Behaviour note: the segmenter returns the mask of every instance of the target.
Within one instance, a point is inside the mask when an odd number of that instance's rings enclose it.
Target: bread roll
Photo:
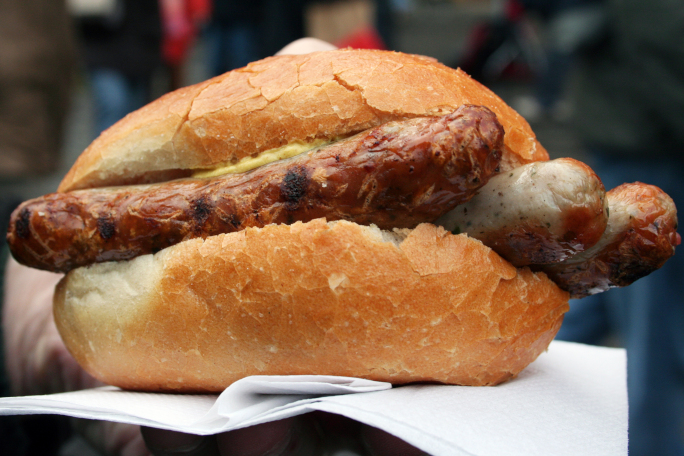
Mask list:
[[[320,220],[268,226],[180,242],[155,254],[74,269],[57,285],[54,316],[67,348],[87,371],[106,383],[133,390],[180,392],[219,392],[238,379],[251,375],[324,374],[361,377],[395,383],[428,382],[469,385],[494,385],[515,376],[549,346],[568,308],[568,296],[542,274],[515,268],[478,241],[463,235],[455,236],[430,223],[391,233],[345,221],[331,222]],[[232,163],[287,144],[339,139],[392,120],[449,114],[465,103],[491,108],[505,130],[502,170],[549,158],[524,120],[493,93],[463,73],[424,57],[393,52],[344,49],[310,54],[275,56],[165,96],[119,121],[86,149],[60,184],[59,191],[169,180]]]
[[[115,185],[160,181],[189,175],[192,170],[210,168],[293,142],[346,136],[391,120],[420,116],[444,115],[463,104],[485,105],[494,111],[506,132],[502,170],[528,162],[548,159],[548,154],[538,142],[526,121],[492,92],[461,71],[452,69],[425,57],[385,51],[344,49],[301,55],[283,55],[268,58],[202,83],[175,91],[124,118],[96,139],[80,157],[59,186],[60,191]]]
[[[107,383],[134,390],[186,392],[218,392],[242,377],[255,374],[324,374],[362,377],[395,383],[434,382],[468,385],[495,385],[516,375],[546,348],[560,327],[569,296],[543,275],[515,268],[478,241],[463,235],[453,235],[429,223],[393,234],[347,222],[329,222],[319,219],[310,222],[271,226],[184,242],[157,253],[118,263],[105,263],[73,270],[58,285],[55,300],[55,320],[68,349],[88,372]]]

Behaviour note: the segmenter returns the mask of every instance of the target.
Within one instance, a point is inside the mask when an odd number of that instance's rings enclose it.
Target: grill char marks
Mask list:
[[[454,112],[442,117],[418,118],[386,124],[292,158],[266,165],[245,173],[221,176],[209,179],[184,179],[151,185],[95,189],[53,194],[27,202],[16,211],[8,238],[13,254],[18,261],[36,268],[62,272],[96,262],[130,259],[142,254],[154,252],[187,239],[236,231],[244,228],[325,218],[335,220],[345,219],[361,224],[374,224],[384,229],[414,227],[423,222],[431,222],[457,205],[470,199],[476,190],[486,183],[499,164],[503,145],[503,129],[492,112],[485,107],[463,106]]]
[[[105,215],[97,218],[97,228],[100,235],[105,241],[113,237],[116,231],[116,226],[113,220],[108,216]]]
[[[29,208],[26,207],[21,210],[15,218],[14,227],[14,232],[17,238],[22,239],[27,239],[30,234],[30,223],[31,213]]]
[[[283,179],[280,192],[281,198],[284,201],[286,210],[295,210],[299,207],[300,203],[305,197],[310,180],[307,169],[301,166],[294,166],[289,169]]]
[[[207,220],[211,215],[213,208],[210,199],[208,195],[201,195],[192,205],[191,218],[196,230],[200,230],[201,232],[201,227]]]

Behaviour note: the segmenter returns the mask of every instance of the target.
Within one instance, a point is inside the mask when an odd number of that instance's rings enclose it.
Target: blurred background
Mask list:
[[[302,36],[314,36],[339,45],[361,48],[383,48],[432,56],[450,66],[463,66],[511,104],[525,111],[546,148],[555,156],[577,155],[579,148],[567,126],[571,110],[562,90],[558,96],[562,111],[555,116],[545,115],[532,97],[534,82],[548,63],[545,53],[546,28],[543,17],[536,12],[525,14],[501,0],[388,0],[288,1],[261,0],[246,2],[211,0],[163,0],[132,2],[125,0],[68,0],[65,4],[69,18],[60,18],[55,9],[35,6],[45,16],[26,19],[26,28],[36,35],[26,47],[37,47],[36,41],[50,41],[54,50],[42,50],[53,62],[43,60],[45,68],[36,68],[34,72],[62,81],[60,87],[41,87],[53,97],[60,92],[68,94],[45,122],[57,123],[51,129],[63,129],[59,135],[53,133],[50,145],[25,145],[25,158],[9,164],[11,156],[23,154],[2,149],[0,165],[0,192],[23,199],[53,191],[80,152],[105,128],[128,112],[174,88],[192,84],[272,54],[290,41]],[[111,13],[111,18],[99,20],[97,9],[89,4],[117,4],[124,11]],[[2,2],[21,4],[10,8],[28,10],[31,4],[61,3],[65,0],[32,0],[25,2]],[[40,25],[57,17],[62,24],[52,24],[51,31]],[[48,100],[34,103],[37,109],[56,102]],[[36,65],[23,58],[16,65]],[[64,35],[66,26],[73,35],[73,41]],[[0,21],[11,22],[7,12]],[[35,125],[31,137],[38,141]],[[12,41],[12,36],[0,37],[4,41]]]
[[[431,56],[452,67],[460,67],[493,90],[527,119],[552,158],[573,157],[591,164],[609,188],[626,181],[644,180],[662,187],[680,204],[684,129],[684,3],[679,0],[375,0],[53,0],[0,0],[0,222],[5,228],[10,210],[23,200],[53,191],[79,154],[99,133],[129,112],[171,90],[198,82],[272,54],[298,37],[313,36],[344,47],[388,49]],[[626,347],[629,353],[630,455],[684,455],[684,304],[682,300],[681,253],[659,272],[629,288],[574,303],[559,337],[582,342]],[[55,449],[42,449],[34,454],[57,454]]]

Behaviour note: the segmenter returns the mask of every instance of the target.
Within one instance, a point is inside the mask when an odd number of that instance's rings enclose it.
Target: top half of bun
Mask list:
[[[505,130],[504,166],[549,159],[526,121],[492,92],[461,71],[452,69],[426,57],[385,51],[343,49],[300,55],[285,55],[268,58],[201,83],[172,92],[129,115],[99,136],[82,154],[59,186],[59,191],[115,185],[159,181],[190,174],[188,170],[206,168],[228,163],[291,142],[345,136],[391,120],[422,116],[444,115],[463,104],[486,105],[497,115]]]

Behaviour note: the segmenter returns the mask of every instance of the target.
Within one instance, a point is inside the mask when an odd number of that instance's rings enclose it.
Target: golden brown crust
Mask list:
[[[517,270],[479,242],[464,235],[455,236],[431,224],[424,224],[393,241],[379,230],[346,222],[315,221],[268,227],[184,242],[154,255],[144,256],[129,262],[104,264],[73,270],[58,286],[55,302],[55,318],[67,347],[86,370],[103,381],[129,389],[160,391],[219,391],[238,379],[251,374],[325,374],[355,376],[396,383],[427,381],[473,385],[496,384],[515,376],[547,347],[560,326],[569,297],[542,274],[533,274],[527,269]]]
[[[504,168],[528,162],[548,159],[548,155],[536,139],[527,122],[493,93],[461,71],[449,68],[425,57],[385,51],[343,49],[302,55],[286,55],[267,58],[197,85],[181,89],[165,96],[130,115],[105,132],[88,147],[61,183],[58,191],[159,180],[181,175],[189,169],[205,168],[232,161],[293,141],[348,135],[391,120],[420,116],[445,114],[464,104],[485,105],[496,113],[505,130]]]

